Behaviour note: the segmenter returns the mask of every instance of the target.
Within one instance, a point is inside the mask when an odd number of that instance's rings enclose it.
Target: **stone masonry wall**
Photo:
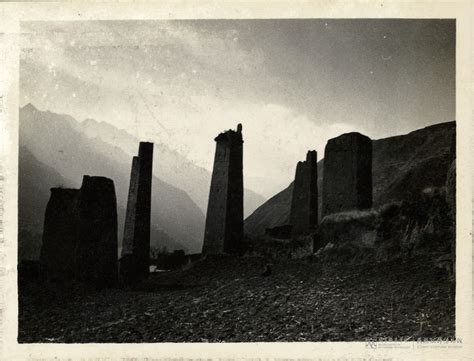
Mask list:
[[[356,209],[366,209],[372,207],[372,144],[371,139],[359,133],[348,133],[329,140],[325,148],[323,186],[323,216],[334,213]]]
[[[238,130],[235,135],[231,137],[229,145],[230,154],[229,155],[229,171],[227,200],[226,221],[224,252],[229,253],[239,253],[243,239],[244,214],[243,205],[244,194],[243,193],[243,143],[241,131],[241,126],[239,125]]]
[[[122,256],[134,253],[133,252],[133,247],[135,224],[136,207],[137,195],[138,184],[139,164],[139,157],[134,155],[132,162],[129,190],[127,203],[126,216],[125,220],[123,237],[122,248]]]
[[[42,246],[40,256],[40,262],[42,271],[47,278],[52,279],[67,279],[72,277],[74,272],[73,261],[78,239],[77,226],[77,204],[79,196],[79,189],[71,189],[51,188],[51,195],[46,208],[43,233]]]
[[[84,176],[78,203],[78,213],[79,219],[78,226],[79,240],[76,252],[76,277],[81,280],[94,283],[99,288],[112,286],[116,284],[118,279],[118,268],[117,255],[118,251],[117,236],[117,207],[115,190],[113,180],[103,177],[98,177]]]
[[[133,252],[134,257],[137,263],[137,271],[140,277],[146,277],[149,272],[150,242],[151,203],[152,172],[153,158],[153,143],[144,142],[140,142],[139,149],[139,173],[136,199],[135,220]]]
[[[243,150],[241,128],[239,124],[237,131],[230,130],[224,133],[219,134],[215,139],[216,143],[216,150],[207,211],[203,249],[203,253],[209,254],[222,253],[234,253],[239,251],[243,236],[243,172],[242,168]]]
[[[308,151],[306,159],[304,162],[298,162],[296,169],[295,179],[294,183],[290,215],[290,223],[292,226],[292,234],[295,235],[308,233],[312,229],[316,227],[318,222],[318,198],[317,175],[317,155],[316,151]]]

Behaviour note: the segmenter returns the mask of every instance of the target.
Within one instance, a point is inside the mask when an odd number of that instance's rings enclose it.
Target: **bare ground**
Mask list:
[[[266,261],[260,258],[240,258],[221,257],[205,259],[187,270],[155,273],[135,289],[111,289],[95,291],[73,283],[63,287],[39,281],[20,284],[19,311],[19,343],[42,342],[78,343],[95,342],[246,342],[269,341],[364,341],[375,338],[388,337],[412,340],[422,337],[454,337],[455,304],[454,295],[454,283],[449,282],[448,275],[434,266],[429,259],[420,258],[406,262],[399,260],[376,264],[354,265],[330,263],[321,264],[311,260],[273,261],[271,276],[261,276]]]

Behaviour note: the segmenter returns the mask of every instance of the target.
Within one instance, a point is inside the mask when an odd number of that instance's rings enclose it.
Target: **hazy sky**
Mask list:
[[[79,120],[90,118],[111,123],[142,139],[165,143],[199,165],[211,170],[215,146],[213,138],[220,132],[242,122],[244,141],[244,172],[245,184],[268,197],[287,185],[294,177],[296,162],[305,158],[307,149],[316,149],[322,159],[326,140],[344,132],[358,131],[374,138],[402,134],[428,125],[455,119],[455,22],[448,20],[247,20],[32,22],[22,24],[24,50],[21,59],[21,104],[32,103],[40,109],[69,114]]]

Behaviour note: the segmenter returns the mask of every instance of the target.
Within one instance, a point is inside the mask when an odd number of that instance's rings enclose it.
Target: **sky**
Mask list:
[[[31,103],[39,109],[68,114],[81,121],[88,118],[110,123],[141,139],[165,144],[211,172],[215,148],[214,136],[242,122],[244,142],[244,181],[246,186],[269,198],[293,180],[297,160],[304,160],[307,150],[317,149],[319,159],[323,158],[326,140],[346,132],[357,131],[376,139],[401,134],[430,125],[455,119],[455,22],[451,20],[317,19],[249,20],[113,21],[25,22],[21,26],[23,48],[20,61],[20,87],[21,105]]]

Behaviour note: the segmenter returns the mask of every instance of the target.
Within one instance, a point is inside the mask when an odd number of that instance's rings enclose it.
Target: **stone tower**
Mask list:
[[[65,279],[72,278],[74,274],[74,262],[75,254],[78,238],[78,219],[77,206],[80,190],[76,189],[51,188],[51,194],[46,208],[40,257],[40,261],[42,273],[49,279]]]
[[[104,177],[89,176],[85,175],[83,180],[78,201],[78,243],[76,249],[76,277],[81,280],[94,283],[99,288],[112,286],[116,285],[118,278],[118,268],[117,255],[118,251],[117,232],[117,204],[114,184],[112,180]]]
[[[116,286],[118,278],[118,270],[117,255],[118,251],[117,232],[117,204],[114,184],[111,179],[103,177],[94,177],[85,175],[80,189],[70,189],[52,188],[45,214],[45,218],[40,260],[42,272],[50,279],[69,279],[74,278],[94,285],[99,288]]]
[[[229,253],[237,253],[241,250],[241,246],[243,239],[243,150],[242,127],[240,123],[236,131],[230,130],[220,134],[215,138],[216,144],[216,149],[208,205],[205,228],[204,240],[202,253],[206,254]]]
[[[140,142],[139,149],[139,153],[137,157],[133,157],[128,198],[122,249],[121,272],[125,279],[132,280],[141,279],[147,276],[149,272],[150,238],[151,198],[153,156],[153,143],[145,142]]]
[[[318,220],[318,197],[317,174],[317,154],[315,150],[307,152],[306,160],[297,164],[295,178],[293,187],[293,191],[290,215],[290,223],[292,226],[292,233],[295,235],[302,234],[306,234],[313,228],[317,226]]]
[[[323,216],[334,213],[356,209],[366,209],[372,207],[372,142],[370,138],[359,133],[354,132],[345,134],[329,140],[325,148],[323,179]]]
[[[128,197],[127,204],[123,238],[122,247],[122,256],[132,254],[133,252],[133,244],[135,225],[135,219],[137,195],[138,182],[139,166],[139,156],[134,156],[132,160],[132,164],[130,180]]]

